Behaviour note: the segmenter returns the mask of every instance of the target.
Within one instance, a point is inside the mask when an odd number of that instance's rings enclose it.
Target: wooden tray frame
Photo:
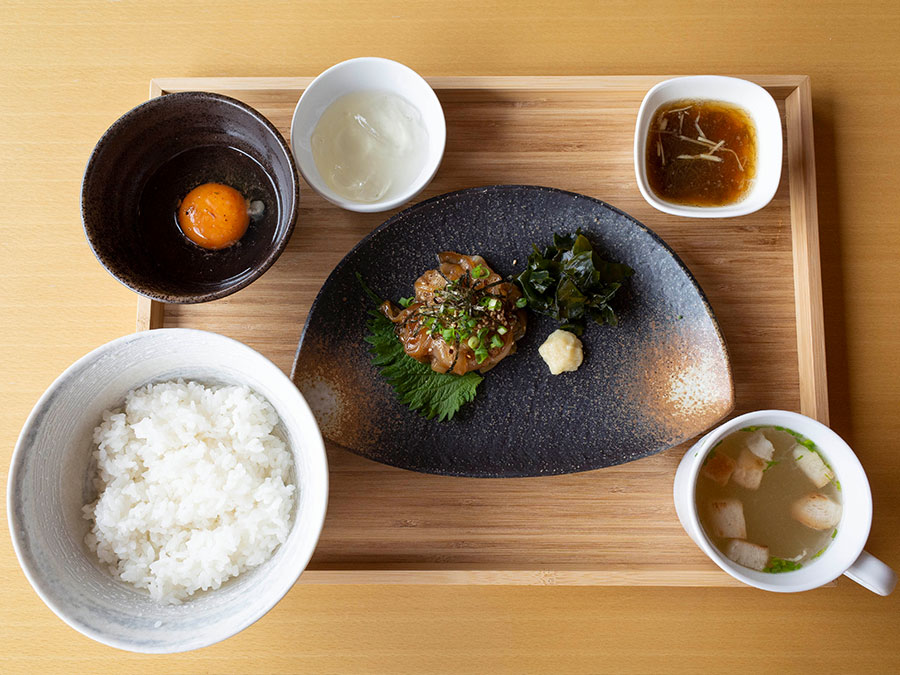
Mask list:
[[[828,401],[817,211],[811,91],[809,77],[800,75],[741,76],[757,82],[784,103],[794,287],[799,381],[799,411],[828,424]],[[486,569],[479,564],[412,563],[408,564],[380,563],[376,566],[349,562],[338,566],[324,565],[307,569],[300,579],[305,583],[493,584],[724,586],[740,584],[711,565],[707,569],[683,570],[663,576],[651,565],[637,565],[630,569],[599,570],[567,565],[556,566],[552,569]],[[648,89],[669,76],[490,77],[427,77],[434,90],[472,89],[515,90],[583,90]],[[257,78],[158,78],[151,81],[150,97],[187,90],[230,91],[303,90],[313,78],[305,77]],[[165,326],[165,305],[140,296],[137,305],[136,331]]]

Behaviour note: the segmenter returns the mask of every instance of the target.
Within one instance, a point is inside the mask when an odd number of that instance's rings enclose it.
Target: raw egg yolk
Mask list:
[[[206,183],[195,188],[186,195],[178,209],[177,217],[180,228],[191,241],[204,248],[214,250],[223,249],[236,243],[245,233],[249,224],[248,202],[239,191],[227,185],[215,183]]]

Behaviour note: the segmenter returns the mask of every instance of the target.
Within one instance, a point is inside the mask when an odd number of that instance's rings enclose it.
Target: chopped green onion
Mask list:
[[[503,340],[499,336],[495,334],[492,338],[490,344],[491,348],[497,349],[503,346]]]
[[[469,328],[473,328],[477,325],[478,321],[477,319],[471,318],[466,321],[466,326]]]
[[[474,350],[478,348],[481,344],[481,340],[476,336],[472,336],[468,338],[467,345]]]
[[[472,269],[471,273],[473,278],[478,279],[486,277],[490,274],[483,266],[479,264]]]
[[[478,364],[483,363],[487,359],[489,355],[488,350],[484,347],[478,347],[474,352],[475,357]]]
[[[399,303],[402,307],[407,308],[413,303],[414,299],[414,297],[402,297],[399,299]]]
[[[498,310],[501,306],[501,302],[498,298],[490,296],[484,296],[479,303],[491,310]]]
[[[500,325],[496,330],[499,335],[505,335],[508,331],[509,330],[505,327],[507,326]]]
[[[455,331],[451,328],[446,328],[441,331],[441,335],[446,342],[454,342],[454,335]]]
[[[527,299],[524,297],[522,297],[517,300],[515,304],[516,308],[524,308],[527,304]]]
[[[477,334],[479,339],[484,339],[490,329],[488,327],[484,327],[479,330]]]

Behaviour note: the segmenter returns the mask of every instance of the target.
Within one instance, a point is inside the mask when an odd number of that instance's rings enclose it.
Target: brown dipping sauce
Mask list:
[[[646,147],[646,168],[649,185],[658,198],[682,205],[708,207],[722,206],[741,201],[749,191],[756,172],[756,132],[751,119],[744,110],[731,104],[715,101],[681,100],[667,103],[658,109],[651,120]]]

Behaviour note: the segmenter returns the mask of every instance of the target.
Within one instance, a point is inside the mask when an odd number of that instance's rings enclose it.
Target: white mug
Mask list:
[[[808,590],[827,584],[843,574],[879,595],[890,595],[897,581],[897,575],[891,568],[864,550],[872,522],[872,502],[870,486],[860,462],[849,446],[832,430],[814,419],[792,412],[776,410],[764,410],[747,413],[729,421],[706,434],[686,453],[677,470],[674,483],[674,500],[677,513],[683,527],[696,544],[723,570],[744,583],[766,590],[780,592],[794,592]],[[720,552],[703,530],[699,519],[695,496],[695,489],[699,473],[707,454],[719,441],[732,432],[751,425],[782,426],[800,434],[814,442],[828,461],[840,484],[843,501],[842,515],[835,538],[820,556],[794,571],[778,573],[761,572],[737,564]]]

